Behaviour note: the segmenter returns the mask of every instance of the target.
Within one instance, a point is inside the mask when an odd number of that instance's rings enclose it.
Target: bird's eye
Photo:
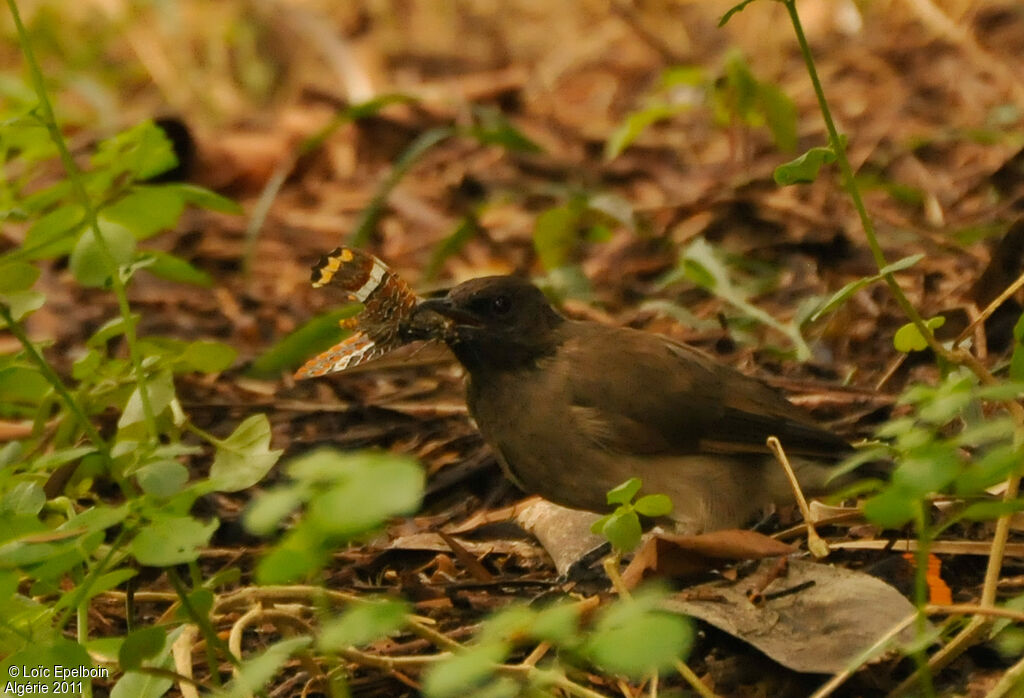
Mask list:
[[[492,310],[495,315],[503,315],[508,313],[511,309],[511,300],[506,296],[497,296],[492,300],[491,305]]]

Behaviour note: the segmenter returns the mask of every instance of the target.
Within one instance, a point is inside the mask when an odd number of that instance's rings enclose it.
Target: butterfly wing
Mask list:
[[[384,354],[403,344],[399,329],[403,321],[410,317],[418,299],[408,285],[375,256],[349,247],[338,247],[320,260],[312,269],[312,284],[316,289],[329,284],[345,290],[350,300],[362,303],[364,308],[360,315],[341,321],[341,327],[355,331],[348,338],[307,362],[294,374],[297,379],[317,377],[355,367]]]

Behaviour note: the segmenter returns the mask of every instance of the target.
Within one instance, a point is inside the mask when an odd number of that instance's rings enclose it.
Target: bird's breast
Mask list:
[[[575,422],[568,383],[561,371],[531,369],[470,376],[467,393],[467,402],[472,416],[485,440],[496,452],[508,476],[523,490],[567,506],[592,509],[603,507],[607,488],[605,479],[594,476],[605,456],[588,448],[587,439]]]

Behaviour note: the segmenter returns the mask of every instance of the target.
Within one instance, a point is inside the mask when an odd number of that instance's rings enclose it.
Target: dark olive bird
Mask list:
[[[555,311],[538,288],[517,277],[496,276],[470,280],[452,289],[444,298],[421,301],[414,314],[432,311],[449,320],[444,339],[468,373],[467,404],[483,436],[497,453],[505,472],[522,490],[572,508],[607,512],[606,492],[634,476],[642,478],[644,492],[667,494],[674,502],[672,517],[681,531],[696,532],[742,526],[771,504],[792,503],[793,495],[784,473],[766,448],[767,436],[777,435],[793,462],[798,478],[808,494],[822,493],[833,461],[851,449],[846,441],[818,426],[771,387],[662,335],[565,318]]]

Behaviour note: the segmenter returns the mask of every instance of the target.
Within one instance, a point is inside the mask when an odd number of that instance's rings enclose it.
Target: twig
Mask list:
[[[794,471],[777,437],[769,436],[766,442],[785,472],[790,484],[804,520],[807,532],[808,548],[814,557],[820,559],[826,557],[830,552],[827,542],[819,536],[814,526],[810,510]]]
[[[982,615],[1009,619],[1024,623],[1024,612],[1009,608],[986,606],[971,604],[951,604],[949,605],[926,605],[925,612],[930,615],[956,615],[963,614]]]
[[[681,660],[676,660],[674,665],[676,669],[685,681],[703,698],[716,698],[717,695],[704,683],[700,679],[686,663]]]
[[[547,653],[552,648],[549,642],[540,642],[521,663],[526,666],[535,666]]]
[[[992,301],[981,312],[968,326],[964,328],[954,340],[952,346],[955,348],[965,339],[969,336],[974,329],[983,323],[1008,299],[1024,286],[1024,273],[1023,273],[1005,289]]]
[[[187,679],[192,679],[193,663],[192,646],[199,632],[198,626],[188,623],[183,629],[172,645],[172,655],[176,672]],[[179,681],[179,689],[183,698],[199,698],[199,693],[192,684],[185,681]]]

